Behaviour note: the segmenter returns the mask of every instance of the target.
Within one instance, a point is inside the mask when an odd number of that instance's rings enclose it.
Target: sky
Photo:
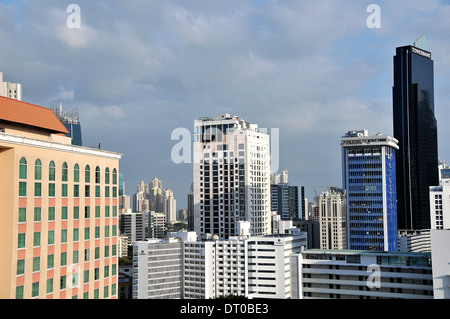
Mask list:
[[[278,146],[278,173],[287,168],[291,185],[304,186],[308,200],[328,186],[341,186],[341,156],[340,139],[347,131],[366,129],[371,133],[393,134],[392,113],[393,58],[396,47],[409,45],[425,33],[434,64],[435,111],[438,127],[439,156],[450,163],[450,146],[445,142],[450,133],[450,79],[450,1],[398,0],[394,1],[332,0],[303,1],[297,0],[163,0],[103,0],[34,0],[0,1],[0,69],[5,81],[22,83],[23,101],[47,107],[61,104],[64,111],[77,107],[80,116],[84,146],[95,146],[100,143],[102,149],[123,154],[119,171],[124,174],[127,194],[131,196],[141,180],[147,183],[156,176],[161,180],[164,188],[171,188],[177,201],[177,209],[186,208],[187,197],[193,174],[191,163],[175,163],[170,152],[180,141],[172,139],[172,132],[182,127],[192,132],[195,118],[225,113],[235,115],[268,130],[279,129],[279,138],[274,141]],[[376,4],[377,10],[372,10],[370,4]]]

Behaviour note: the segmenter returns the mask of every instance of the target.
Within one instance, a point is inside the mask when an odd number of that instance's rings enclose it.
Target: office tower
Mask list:
[[[0,271],[0,299],[26,299],[117,298],[118,279],[117,274],[118,217],[117,213],[118,201],[117,195],[119,164],[121,154],[72,145],[70,138],[66,137],[67,130],[50,109],[0,96],[0,164],[1,168],[0,191],[0,232],[2,237]]]
[[[149,189],[148,185],[143,182],[145,181],[141,181],[137,186],[137,190],[135,194],[133,194],[133,212],[145,212],[150,210],[149,199],[150,195],[149,194]]]
[[[396,54],[394,58],[393,112],[393,124],[394,138],[398,140],[399,150],[396,155],[398,229],[430,229],[429,193],[429,187],[439,185],[438,162],[437,125],[435,116],[434,103],[434,87],[433,62],[430,52],[415,46],[408,45],[396,48]]]
[[[164,238],[166,235],[166,217],[164,213],[159,213],[151,211],[149,214],[149,238]]]
[[[260,131],[257,124],[252,124],[243,120],[236,116],[231,117],[228,113],[209,118],[201,118],[194,122],[193,164],[194,198],[194,229],[201,236],[208,234],[217,235],[221,238],[227,238],[236,234],[236,224],[240,221],[249,221],[251,225],[251,235],[258,235],[270,234],[271,213],[270,208],[270,160],[269,135]]]
[[[319,211],[320,233],[320,249],[347,249],[347,224],[346,194],[344,190],[334,187],[330,187],[328,191],[324,191],[319,197]]]
[[[121,235],[127,236],[130,242],[144,240],[146,237],[145,230],[147,222],[147,217],[145,213],[133,213],[129,211],[127,212],[119,214],[119,230]]]
[[[397,251],[398,247],[397,238],[396,177],[396,150],[398,150],[397,141],[393,138],[379,133],[370,137],[367,130],[348,131],[341,139],[342,155],[342,170],[343,186],[347,192],[348,249]]]
[[[50,108],[57,117],[64,125],[68,131],[66,134],[66,136],[70,137],[73,145],[82,146],[82,139],[81,126],[78,111],[76,107],[68,111],[62,111],[62,105],[58,106],[51,106]]]
[[[407,253],[376,251],[341,250],[329,251],[319,249],[309,249],[297,254],[292,254],[290,264],[292,283],[292,299],[433,299],[433,272],[430,253]]]
[[[125,184],[124,175],[123,173],[119,173],[119,196],[121,196],[125,195]]]
[[[160,212],[164,212],[164,202],[162,184],[161,180],[160,180],[156,177],[155,177],[150,181],[149,186],[149,195],[150,211]]]
[[[133,262],[134,264],[133,271],[133,299],[181,299],[183,294],[183,242],[176,238],[169,238],[167,239],[153,239],[145,241],[141,241],[133,243]]]
[[[299,213],[298,206],[298,186],[291,186],[288,184],[280,183],[276,185],[271,185],[271,210],[277,212],[281,217],[284,220],[297,218]]]
[[[174,198],[173,191],[169,189],[165,189],[162,194],[164,209],[163,211],[166,217],[166,222],[171,224],[176,222],[176,199]]]
[[[3,74],[4,73],[0,72],[0,96],[6,97],[14,99],[21,101],[22,99],[22,85],[18,83],[4,82],[3,81]]]

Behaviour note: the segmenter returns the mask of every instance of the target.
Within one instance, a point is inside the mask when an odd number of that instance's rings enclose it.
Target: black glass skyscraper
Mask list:
[[[394,136],[398,141],[399,148],[396,159],[398,229],[430,229],[429,190],[429,186],[439,185],[438,161],[437,123],[434,113],[434,89],[433,62],[430,52],[411,45],[397,48],[394,58],[393,114]]]

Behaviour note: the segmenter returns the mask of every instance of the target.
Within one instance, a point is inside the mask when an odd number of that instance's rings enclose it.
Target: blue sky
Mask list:
[[[84,144],[90,146],[101,144],[101,148],[125,154],[120,164],[121,172],[125,174],[126,192],[131,196],[141,179],[147,183],[155,176],[161,179],[164,187],[173,189],[179,208],[185,208],[187,194],[192,178],[192,165],[174,163],[171,159],[171,149],[177,142],[171,140],[171,132],[180,126],[192,130],[194,118],[222,113],[231,113],[266,128],[280,128],[280,170],[288,168],[291,185],[305,185],[307,196],[312,200],[315,185],[341,185],[340,137],[348,130],[367,129],[372,133],[392,134],[392,62],[396,47],[409,44],[425,33],[435,66],[435,105],[438,128],[440,157],[450,162],[450,148],[445,144],[448,134],[450,87],[450,1],[363,1],[359,0],[277,1],[213,1],[209,0],[173,1],[100,1],[23,0],[19,1],[0,1],[0,68],[6,81],[23,83],[23,101],[45,106],[62,103],[64,110],[77,106],[81,116]],[[68,28],[66,21],[70,14],[65,10],[71,2],[80,6],[81,28]],[[370,14],[366,10],[371,3],[378,4],[381,14],[381,28],[368,28],[366,21]]]

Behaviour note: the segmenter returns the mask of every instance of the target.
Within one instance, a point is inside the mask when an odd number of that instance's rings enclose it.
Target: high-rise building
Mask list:
[[[162,184],[161,180],[160,180],[156,177],[155,177],[150,181],[149,186],[149,197],[150,211],[160,212],[164,212],[164,202]]]
[[[439,185],[438,161],[437,124],[435,116],[434,99],[434,67],[430,52],[416,46],[408,45],[396,48],[394,59],[393,111],[393,124],[394,138],[398,140],[399,150],[396,155],[396,166],[398,226],[399,229],[430,229],[429,191],[429,187]]]
[[[19,83],[3,82],[3,74],[4,73],[0,72],[0,96],[6,97],[14,99],[21,101],[22,99],[22,85]]]
[[[320,234],[320,249],[347,249],[347,211],[346,207],[347,203],[345,190],[334,187],[330,187],[329,190],[323,192],[319,197],[319,212]]]
[[[0,270],[0,299],[26,299],[117,298],[118,279],[117,272],[118,258],[117,254],[118,238],[118,177],[121,154],[73,145],[70,138],[66,137],[67,130],[50,109],[0,96],[0,165],[1,169],[0,188],[0,231],[2,240]]]
[[[397,142],[394,138],[379,133],[370,137],[367,130],[348,131],[341,139],[342,155],[342,169],[343,187],[347,193],[347,215],[348,237],[348,249],[363,250],[377,250],[398,251],[397,234],[397,220],[395,154],[398,149]]]
[[[137,189],[135,194],[133,194],[133,212],[145,212],[150,211],[149,196],[150,198],[149,191],[149,186],[142,181],[137,185]]]
[[[217,235],[221,238],[227,238],[236,234],[237,222],[242,221],[250,221],[252,235],[263,235],[271,233],[270,183],[270,162],[269,135],[260,131],[257,124],[252,124],[230,114],[221,114],[211,118],[201,118],[194,122],[193,164],[194,206],[194,229],[201,236],[208,234]]]
[[[66,136],[70,137],[73,145],[82,146],[82,139],[81,126],[77,107],[67,111],[63,111],[61,103],[60,106],[51,106],[50,108],[53,112],[64,125],[68,131],[66,134]]]
[[[162,194],[164,209],[163,211],[166,217],[166,222],[169,223],[175,223],[177,219],[176,218],[176,200],[174,197],[173,191],[169,189],[165,189]]]
[[[283,183],[280,183],[276,185],[271,185],[271,210],[277,212],[281,217],[284,220],[297,218],[299,213],[298,205],[299,201],[298,187]]]
[[[430,187],[430,193],[429,191],[430,201],[430,215],[431,229],[450,229],[450,180],[447,179],[439,186]]]

